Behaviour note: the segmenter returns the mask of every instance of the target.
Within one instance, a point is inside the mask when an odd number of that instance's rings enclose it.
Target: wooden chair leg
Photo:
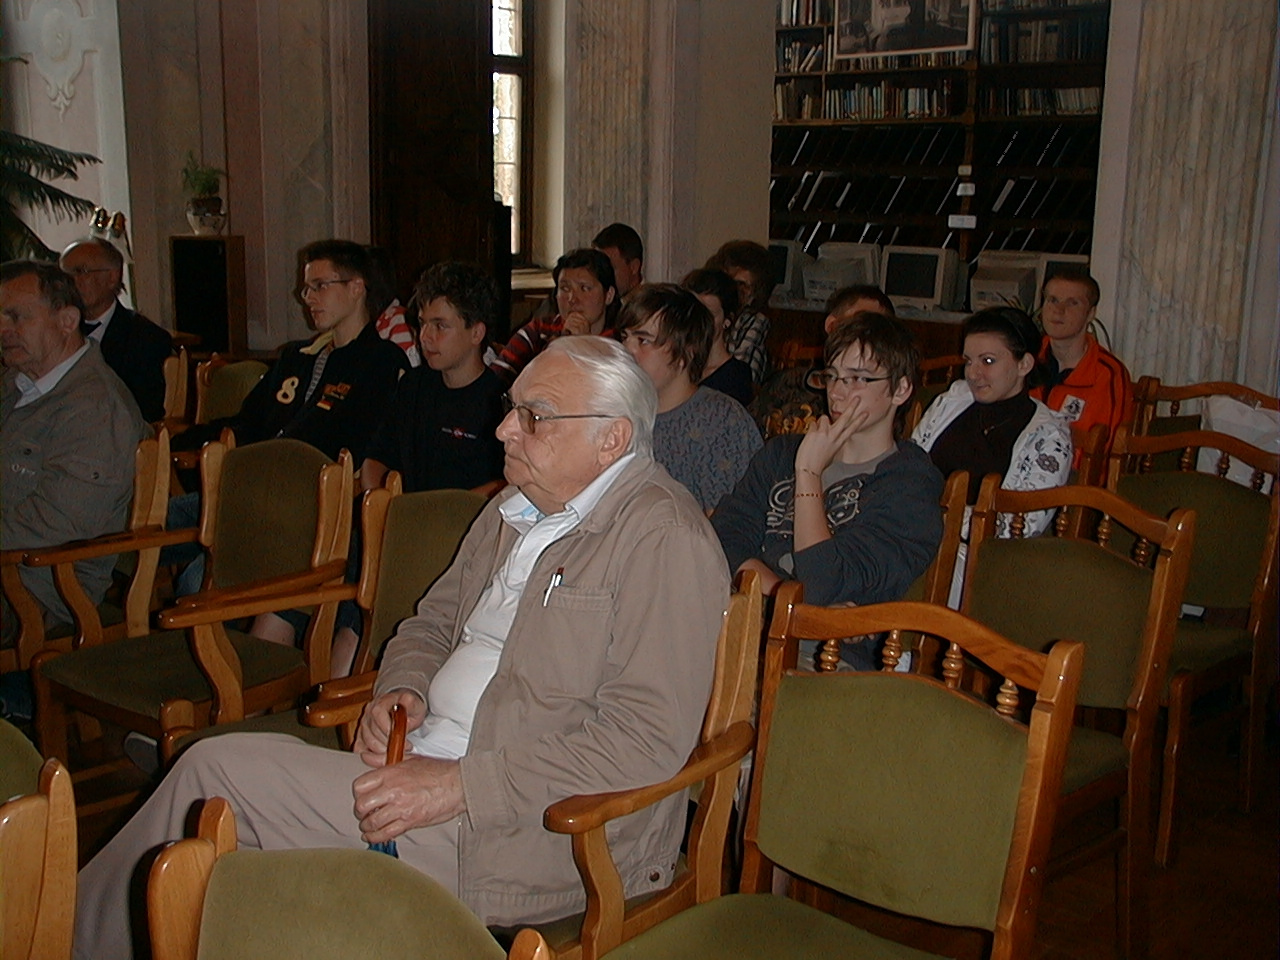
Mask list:
[[[1118,869],[1117,878],[1119,942],[1124,960],[1147,960],[1149,948],[1149,896],[1152,852],[1150,842],[1149,791],[1132,789],[1132,783],[1136,778],[1131,772],[1131,788],[1122,802],[1127,825],[1125,843],[1118,853]],[[1150,776],[1149,767],[1142,775]]]
[[[54,697],[51,686],[43,676],[41,668],[43,663],[58,655],[52,652],[42,652],[32,659],[31,673],[35,700],[35,728],[40,749],[44,756],[57,758],[65,766],[69,766],[69,751],[67,733],[67,712],[65,706]]]
[[[1265,726],[1271,682],[1256,662],[1244,684],[1244,691],[1247,698],[1246,709],[1242,730],[1240,769],[1241,783],[1241,811],[1247,814],[1252,811],[1263,772],[1262,758],[1265,754]]]
[[[1177,851],[1178,803],[1179,768],[1185,740],[1189,734],[1191,698],[1188,688],[1189,674],[1180,673],[1171,678],[1167,714],[1167,729],[1163,758],[1158,821],[1156,832],[1155,859],[1157,864],[1163,868],[1171,867],[1176,859]]]

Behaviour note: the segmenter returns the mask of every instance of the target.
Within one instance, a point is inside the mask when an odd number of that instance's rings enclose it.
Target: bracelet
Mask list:
[[[799,473],[803,473],[816,478],[821,479],[822,473],[812,471],[801,467],[798,471]]]
[[[793,495],[797,499],[805,497],[824,498],[824,493],[818,493],[798,492]]]

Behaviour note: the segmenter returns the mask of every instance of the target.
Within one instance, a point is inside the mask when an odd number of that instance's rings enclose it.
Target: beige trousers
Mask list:
[[[354,754],[312,746],[282,734],[230,734],[201,740],[184,753],[144,806],[79,874],[74,956],[88,960],[123,960],[132,956],[134,943],[146,944],[144,859],[148,869],[156,847],[189,834],[189,815],[195,802],[213,796],[226,797],[235,813],[239,847],[265,850],[322,847],[365,848],[353,810],[352,782],[369,768]],[[459,819],[408,832],[396,840],[400,859],[457,893]]]

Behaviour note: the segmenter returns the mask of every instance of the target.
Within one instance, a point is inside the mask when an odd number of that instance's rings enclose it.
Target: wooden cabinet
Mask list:
[[[187,334],[194,350],[202,354],[216,352],[238,356],[247,356],[246,298],[244,236],[171,236],[169,240],[174,327],[179,335]]]

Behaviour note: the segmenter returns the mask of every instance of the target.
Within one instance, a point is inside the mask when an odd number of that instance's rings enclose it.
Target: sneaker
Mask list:
[[[154,776],[160,768],[160,760],[157,741],[138,732],[131,732],[124,738],[123,747],[125,755],[140,769],[149,776]]]

